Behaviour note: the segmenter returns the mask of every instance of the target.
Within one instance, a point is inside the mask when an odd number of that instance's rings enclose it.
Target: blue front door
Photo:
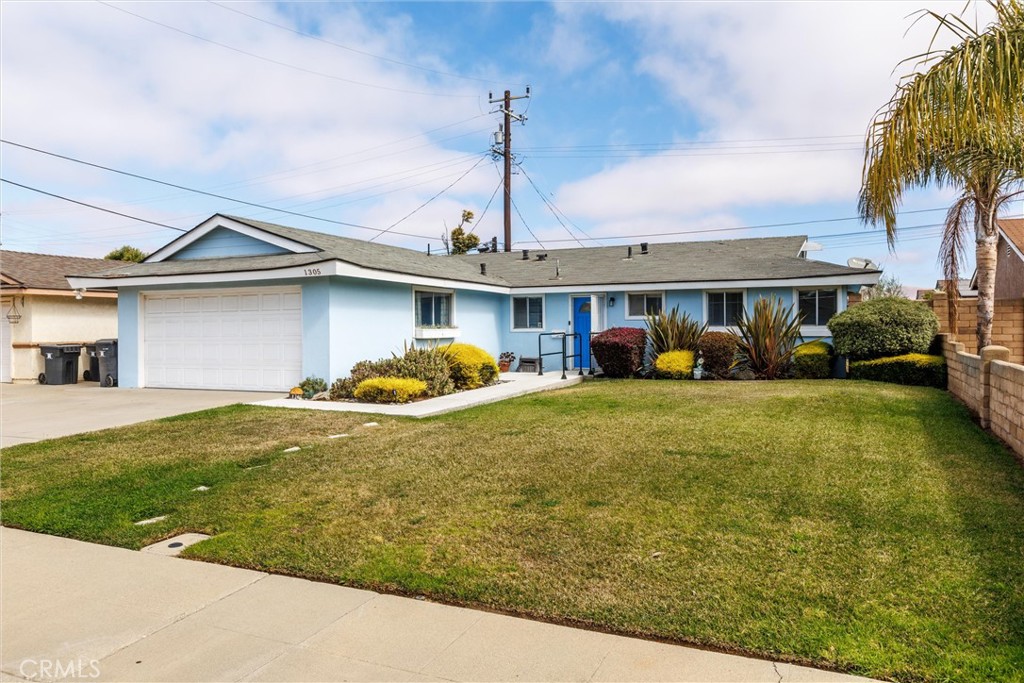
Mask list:
[[[581,336],[574,341],[574,351],[580,359],[575,367],[590,368],[590,362],[591,305],[591,296],[582,296],[573,298],[573,331]]]

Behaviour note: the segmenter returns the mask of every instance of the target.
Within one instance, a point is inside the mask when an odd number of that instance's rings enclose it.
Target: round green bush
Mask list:
[[[354,396],[357,400],[372,403],[404,403],[424,395],[427,390],[427,385],[424,381],[415,379],[394,377],[377,377],[364,380],[358,384],[354,391]]]
[[[885,297],[858,304],[834,316],[827,325],[832,334],[836,353],[847,356],[852,360],[861,360],[915,353],[926,353],[939,328],[936,316],[925,304],[897,297]]]
[[[736,336],[730,332],[713,331],[702,334],[698,342],[698,349],[703,359],[703,370],[706,376],[715,379],[727,379],[736,362],[737,344]]]
[[[833,349],[831,345],[821,340],[817,340],[800,345],[795,349],[792,368],[793,376],[798,379],[828,379],[832,373]]]
[[[676,350],[662,353],[657,357],[654,364],[657,377],[672,379],[685,379],[692,378],[693,374],[694,360],[694,353],[691,351]]]

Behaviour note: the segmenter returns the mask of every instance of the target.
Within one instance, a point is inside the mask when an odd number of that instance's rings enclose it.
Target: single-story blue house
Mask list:
[[[162,387],[208,389],[286,390],[311,374],[330,381],[347,375],[355,361],[387,357],[407,343],[440,343],[457,340],[478,345],[494,355],[510,350],[520,357],[537,356],[539,332],[579,332],[587,347],[590,333],[621,325],[643,327],[645,314],[678,308],[714,328],[725,329],[759,297],[775,295],[788,305],[796,301],[805,315],[804,338],[828,337],[827,320],[846,307],[847,293],[877,282],[880,272],[807,259],[810,246],[805,237],[778,237],[443,256],[252,220],[216,214],[143,260],[99,275],[68,275],[73,288],[114,288],[118,289],[119,383],[121,387]],[[544,352],[560,348],[560,341],[548,337]],[[548,358],[546,367],[560,367],[560,358]],[[582,366],[589,367],[589,355],[584,347]]]

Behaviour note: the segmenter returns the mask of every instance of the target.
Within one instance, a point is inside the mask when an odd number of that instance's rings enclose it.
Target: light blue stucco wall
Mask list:
[[[122,387],[135,388],[139,386],[139,325],[140,301],[138,288],[123,288],[118,289],[118,329],[119,333],[118,342],[118,386]]]
[[[121,287],[118,298],[119,350],[119,385],[133,388],[139,384],[140,342],[140,291],[203,289],[297,285],[302,288],[303,376],[315,375],[330,381],[347,375],[353,364],[361,360],[376,360],[402,351],[404,344],[446,343],[452,339],[415,340],[414,285],[333,277],[196,285],[189,287]],[[571,297],[590,293],[552,293],[544,295],[544,326],[542,330],[512,331],[511,296],[456,289],[455,294],[455,323],[459,331],[458,341],[480,346],[496,357],[503,351],[512,351],[518,358],[537,356],[538,332],[571,331]],[[607,292],[600,298],[605,304],[605,328],[619,326],[644,327],[644,320],[626,320],[627,301],[625,292]],[[702,322],[704,313],[704,292],[700,290],[668,290],[666,294],[666,310],[678,305],[681,311]],[[746,302],[749,309],[759,297],[777,296],[787,307],[793,304],[793,288],[748,288]],[[560,341],[548,338],[544,341],[544,352],[560,350]],[[840,287],[840,310],[845,309],[846,287]],[[544,364],[550,368],[558,364],[557,358],[549,357]],[[614,306],[606,305],[614,297]]]
[[[167,260],[192,260],[196,259],[278,254],[289,253],[287,249],[266,242],[225,228],[216,228],[174,254]]]

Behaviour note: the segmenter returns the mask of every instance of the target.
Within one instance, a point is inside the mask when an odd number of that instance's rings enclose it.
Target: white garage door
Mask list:
[[[241,390],[285,391],[301,382],[302,351],[301,291],[298,287],[176,292],[172,294],[147,294],[144,298],[143,384],[148,387]]]

